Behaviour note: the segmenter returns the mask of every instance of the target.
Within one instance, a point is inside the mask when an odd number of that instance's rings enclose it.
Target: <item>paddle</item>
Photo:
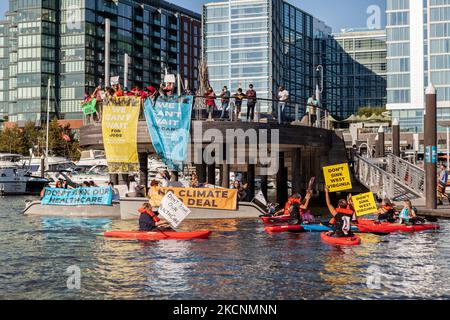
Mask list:
[[[426,216],[420,216],[420,218],[424,218],[426,221],[431,222],[438,222],[438,219],[436,217]]]

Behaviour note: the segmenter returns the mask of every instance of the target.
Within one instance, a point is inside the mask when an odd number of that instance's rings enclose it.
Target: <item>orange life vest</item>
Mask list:
[[[141,208],[137,211],[142,214],[145,213],[149,215],[153,220],[155,222],[159,222],[160,220],[160,219],[152,210],[145,208]]]
[[[290,197],[285,205],[284,210],[284,215],[290,215],[290,213],[289,208],[293,205],[291,204],[297,203],[302,206],[301,199],[292,197]],[[302,212],[301,208],[300,207],[300,212]]]
[[[352,216],[354,213],[354,211],[350,209],[346,208],[336,208],[336,212],[339,213],[346,215],[348,215]],[[335,222],[335,218],[333,217],[329,222],[330,224],[334,224]]]

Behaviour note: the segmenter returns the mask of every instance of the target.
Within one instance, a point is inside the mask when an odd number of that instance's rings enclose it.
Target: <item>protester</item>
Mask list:
[[[284,207],[284,208],[275,213],[275,215],[279,216],[280,215],[287,215],[291,214],[289,209],[294,203],[298,203],[299,205],[300,212],[302,215],[303,211],[304,211],[308,209],[310,200],[311,198],[311,193],[309,192],[306,194],[305,199],[305,203],[302,203],[302,197],[300,193],[296,192],[294,192],[290,198],[289,196],[289,198]]]
[[[282,123],[285,122],[286,118],[284,113],[285,111],[286,104],[289,99],[289,93],[285,88],[283,85],[279,87],[279,91],[278,95],[279,101],[280,114],[281,118],[280,120]]]
[[[328,188],[325,188],[326,203],[330,212],[333,217],[334,231],[333,235],[336,237],[349,237],[354,235],[351,231],[351,221],[357,221],[355,212],[350,201],[351,196],[347,197],[347,200],[343,199],[338,201],[338,206],[336,209],[331,203]]]
[[[224,86],[220,95],[221,99],[221,103],[222,111],[220,118],[221,119],[222,119],[226,116],[225,115],[227,111],[228,113],[231,94],[227,87],[228,86]]]
[[[235,110],[236,120],[239,121],[241,116],[242,103],[245,96],[243,93],[243,92],[242,88],[238,88],[238,89],[234,96],[235,102]]]
[[[251,85],[250,83],[249,88],[246,93],[247,101],[247,121],[254,121],[254,116],[255,108],[257,101],[257,94],[255,90],[252,88],[254,88],[252,83]]]
[[[169,223],[160,219],[158,216],[158,213],[154,213],[149,203],[144,203],[138,211],[140,213],[139,222],[139,231],[144,232],[157,231],[155,230],[164,231],[172,230]]]
[[[382,202],[380,207],[378,210],[378,221],[395,222],[396,220],[396,212],[395,207],[390,200],[391,199],[385,198]]]
[[[412,206],[412,204],[410,200],[405,200],[403,209],[400,211],[399,218],[399,223],[404,224],[414,224],[417,218],[417,210],[416,208]]]
[[[198,177],[196,173],[193,173],[191,176],[190,184],[189,184],[191,188],[198,188],[199,184],[198,179]]]
[[[166,170],[164,170],[161,174],[162,181],[161,186],[163,187],[167,187],[169,186],[170,178],[170,173]]]
[[[206,99],[207,112],[208,112],[210,118],[211,118],[216,107],[215,100],[216,96],[212,88],[210,86],[206,92],[204,96]]]
[[[315,94],[314,94],[308,99],[307,103],[306,114],[309,119],[309,126],[313,126],[315,123],[317,119],[317,110],[318,102],[316,99]]]
[[[246,182],[246,183],[243,184],[242,189],[243,195],[243,199],[240,201],[246,202],[250,202],[254,199],[251,199],[250,184]]]
[[[113,201],[117,201],[120,200],[120,193],[118,189],[116,188],[115,187],[113,182],[111,181],[109,181],[108,184],[112,189],[113,193],[112,198]]]

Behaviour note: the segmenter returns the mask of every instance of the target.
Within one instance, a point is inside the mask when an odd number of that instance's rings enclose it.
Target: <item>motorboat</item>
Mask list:
[[[0,194],[5,195],[39,195],[43,188],[48,184],[49,180],[37,176],[33,176],[29,169],[21,164],[22,156],[15,154],[0,154]]]
[[[86,151],[81,151],[81,155],[79,161],[75,163],[77,167],[87,167],[91,168],[95,166],[106,166],[107,164],[105,153],[103,150],[84,150]]]

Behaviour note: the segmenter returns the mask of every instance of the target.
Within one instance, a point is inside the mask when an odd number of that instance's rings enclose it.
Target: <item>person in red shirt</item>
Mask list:
[[[285,205],[284,208],[275,213],[276,216],[283,215],[290,215],[290,209],[293,204],[298,204],[301,211],[301,213],[305,210],[309,209],[308,208],[311,197],[311,193],[309,191],[306,195],[305,198],[305,203],[302,202],[302,196],[297,192],[295,192],[288,200]]]
[[[207,108],[207,111],[210,116],[210,118],[213,112],[216,107],[215,100],[216,96],[212,88],[210,86],[204,95],[206,99],[205,100]]]

